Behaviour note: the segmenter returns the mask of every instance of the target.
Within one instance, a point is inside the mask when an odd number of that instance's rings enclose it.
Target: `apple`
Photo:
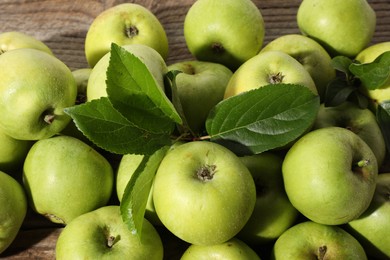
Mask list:
[[[382,166],[386,153],[385,141],[375,115],[369,108],[363,109],[359,107],[355,104],[347,101],[338,106],[332,107],[327,107],[323,104],[321,104],[319,109],[318,114],[313,126],[313,129],[317,129],[332,126],[343,127],[353,132],[363,139],[367,143],[374,153],[378,163],[378,167]]]
[[[285,192],[284,187],[282,173],[282,166],[283,158],[275,153],[271,152],[262,152],[264,153],[239,157],[250,171],[255,181],[257,196],[255,207],[251,217],[241,231],[237,235],[238,238],[250,245],[256,246],[268,244],[274,241],[286,230],[294,224],[298,217],[299,213],[291,204]]]
[[[232,75],[232,71],[222,64],[211,62],[192,60],[177,62],[168,66],[168,71],[177,70],[183,72],[176,76],[177,91],[185,117],[190,129],[197,135],[201,135],[205,129],[205,121],[211,109],[223,99],[226,87]]]
[[[121,218],[120,209],[118,205],[108,205],[82,215],[76,218],[62,230],[56,242],[55,253],[57,260],[74,259],[138,259],[163,260],[163,245],[159,234],[150,222],[144,219],[141,234],[136,234],[131,232]]]
[[[390,220],[390,173],[382,173],[378,175],[376,190],[372,201],[368,209],[358,218],[347,223],[347,227],[346,230],[356,237],[356,238],[363,246],[369,256],[379,259],[390,259]]]
[[[167,153],[161,162],[155,176],[153,190],[153,199],[156,212],[163,225],[175,236],[188,243],[198,245],[210,245],[223,243],[234,237],[244,226],[252,214],[256,199],[256,193],[254,181],[248,169],[234,153],[223,146],[209,141],[192,141],[178,146]]]
[[[190,245],[185,251],[180,259],[183,260],[198,260],[221,259],[226,259],[255,260],[260,260],[260,258],[254,250],[244,242],[237,238],[233,238],[221,244],[211,245]]]
[[[333,56],[341,55],[353,58],[362,50],[368,46],[372,39],[376,28],[376,13],[366,0],[303,0],[298,8],[297,17],[297,24],[302,34],[312,38],[318,42]]]
[[[72,119],[64,112],[64,108],[74,105],[76,100],[77,90],[75,80],[69,68],[61,61],[55,57],[42,51],[27,48],[25,49],[18,49],[6,52],[0,56],[0,101],[0,127],[4,133],[16,139],[25,140],[37,140],[50,137],[62,131],[70,121]]]
[[[32,36],[22,32],[18,31],[10,31],[6,32],[0,33],[0,55],[5,52],[16,49],[25,48],[30,48],[40,50],[49,54],[53,55],[53,53],[51,49],[43,42]]]
[[[113,191],[114,175],[112,167],[105,157],[88,145],[76,138],[68,136],[55,136],[47,139],[40,140],[34,143],[27,155],[23,167],[23,182],[30,205],[34,211],[44,216],[54,223],[67,224],[81,214],[94,210],[107,204]]]
[[[239,67],[233,74],[229,82],[224,95],[224,99],[238,94],[247,91],[271,84],[283,83],[300,84],[310,89],[316,96],[318,93],[315,83],[309,73],[304,67],[304,66],[291,56],[284,52],[280,51],[265,51],[267,52],[262,52],[251,58]]]
[[[368,208],[374,194],[378,172],[378,166],[375,155],[367,144],[356,133],[341,127],[332,126],[314,130],[301,137],[287,152],[283,161],[282,170],[285,190],[292,205],[306,217],[315,222],[330,225],[337,225],[344,224],[357,218]]]
[[[277,50],[285,52],[300,62],[309,73],[314,81],[321,99],[324,99],[326,88],[329,82],[333,80],[336,76],[335,70],[331,64],[331,58],[327,51],[316,41],[306,36],[298,34],[287,34],[278,37],[270,42],[262,48],[261,52],[272,50]]]
[[[111,43],[115,43],[119,45],[140,44],[146,45],[154,49],[165,59],[168,57],[168,39],[164,28],[156,16],[148,9],[141,5],[134,3],[122,3],[109,8],[100,13],[92,22],[87,32],[85,40],[85,52],[87,61],[90,67],[94,67],[103,56],[110,51]]]
[[[251,0],[240,0],[242,1],[230,0],[221,1],[215,0],[198,0],[192,4],[185,16],[184,23],[184,36],[186,44],[190,52],[197,60],[214,62],[223,64],[233,71],[250,58],[256,55],[260,50],[263,44],[265,33],[265,26],[261,12]]]
[[[271,257],[274,260],[279,260],[289,259],[293,260],[297,259],[317,259],[321,260],[330,259],[341,259],[366,260],[367,258],[366,254],[362,246],[354,237],[339,226],[334,226],[321,224],[310,221],[304,221],[293,226],[283,233],[277,240],[274,245]]]
[[[9,246],[15,239],[21,227],[26,215],[27,211],[27,201],[25,193],[21,184],[15,179],[9,175],[4,172],[0,171],[0,254],[6,250]]]
[[[129,45],[120,46],[127,51],[134,55],[142,61],[146,66],[156,81],[157,85],[164,91],[164,76],[167,72],[167,66],[164,60],[159,53],[152,48],[146,45],[138,44],[133,44]],[[87,101],[90,101],[94,99],[98,99],[101,97],[106,97],[107,93],[106,88],[107,88],[106,81],[106,72],[109,65],[110,56],[110,52],[102,57],[92,70],[89,77],[86,94],[87,96]]]

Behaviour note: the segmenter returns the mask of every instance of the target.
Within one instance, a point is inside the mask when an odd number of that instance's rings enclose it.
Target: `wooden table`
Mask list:
[[[93,19],[102,11],[117,4],[125,2],[133,2],[138,3],[148,8],[156,15],[163,25],[168,35],[170,48],[167,64],[192,58],[186,47],[183,35],[183,21],[186,13],[190,6],[195,0],[140,0],[128,1],[102,0],[98,1],[86,0],[5,0],[0,0],[0,32],[13,31],[20,31],[31,35],[44,42],[52,49],[53,53],[73,70],[88,67],[84,53],[84,41],[86,33]],[[1,255],[0,259],[55,259],[55,244],[62,227],[52,223],[30,210],[19,234],[12,245]],[[265,44],[279,36],[290,33],[299,33],[295,18],[297,9],[302,0],[254,0],[255,4],[260,8],[263,15],[266,27]],[[368,0],[377,13],[377,29],[372,43],[390,41],[390,0]],[[167,242],[166,259],[178,259],[186,244],[174,238],[168,233],[164,232],[163,240]]]

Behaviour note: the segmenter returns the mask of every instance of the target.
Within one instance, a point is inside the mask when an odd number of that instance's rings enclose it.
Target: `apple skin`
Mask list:
[[[220,1],[216,0],[198,0],[192,4],[185,17],[184,24],[184,36],[188,49],[197,60],[214,62],[223,64],[233,71],[239,67],[244,62],[258,53],[262,46],[265,34],[265,29],[262,14],[255,4],[250,0],[243,0],[239,1],[231,0]]]
[[[332,56],[341,55],[353,58],[371,42],[376,26],[376,13],[366,0],[303,0],[298,8],[297,17],[297,24],[302,34],[312,38],[321,44],[328,52]]]
[[[159,53],[152,48],[148,46],[140,44],[133,44],[129,45],[120,46],[127,51],[131,53],[141,60],[146,66],[156,81],[157,85],[164,91],[164,76],[167,72],[167,66],[164,60]],[[87,101],[90,101],[94,99],[98,99],[101,97],[106,97],[107,93],[106,88],[107,88],[106,81],[106,72],[109,65],[110,53],[107,53],[102,57],[92,70],[89,77],[86,94],[87,96]]]
[[[366,260],[367,257],[361,244],[350,234],[340,227],[321,224],[310,221],[306,221],[297,224],[290,228],[281,235],[275,243],[273,249],[271,257],[272,260],[282,260],[287,259],[291,260],[310,259],[332,259],[355,260]]]
[[[141,237],[140,241],[136,234],[131,232],[123,221],[120,214],[120,207],[116,205],[108,205],[84,214],[76,218],[64,228],[60,234],[56,243],[55,253],[58,260],[89,259],[138,259],[163,260],[163,245],[160,237],[156,229],[145,218],[142,226]]]
[[[37,140],[50,137],[62,131],[70,121],[72,119],[64,112],[64,108],[69,107],[75,104],[77,89],[75,80],[69,68],[61,61],[53,56],[42,51],[27,48],[25,49],[18,49],[6,52],[0,56],[0,75],[1,79],[0,86],[0,128],[2,128],[3,132],[16,139],[25,140]]]
[[[202,245],[211,245],[225,242],[232,238],[241,230],[252,214],[255,205],[256,197],[255,185],[252,176],[246,167],[234,153],[219,144],[207,141],[192,141],[183,144],[168,152],[161,162],[154,179],[153,198],[156,213],[165,227],[177,237],[191,244]]]
[[[68,136],[57,136],[46,139],[40,140],[34,143],[27,155],[23,167],[23,183],[31,208],[36,212],[44,216],[54,223],[67,224],[76,217],[80,215],[98,208],[107,204],[113,191],[114,175],[112,167],[105,157],[89,146],[76,138]]]
[[[26,215],[27,211],[27,200],[24,189],[20,183],[15,179],[6,173],[1,171],[0,172],[0,239],[0,254],[6,250],[9,246],[15,239],[21,227]]]
[[[390,259],[390,221],[389,223],[390,215],[390,173],[380,173],[378,176],[375,194],[369,208],[358,218],[346,224],[346,230],[356,237],[356,238],[363,246],[369,256],[379,259]]]
[[[181,260],[198,260],[221,259],[228,259],[235,260],[233,259],[248,260],[260,260],[260,258],[254,250],[244,242],[237,238],[233,238],[223,243],[215,245],[190,245],[185,251],[180,259]]]
[[[306,36],[298,34],[286,34],[288,35],[283,35],[273,40],[262,48],[261,52],[272,50],[277,50],[285,52],[300,62],[309,73],[314,81],[321,99],[323,99],[325,95],[325,91],[328,84],[331,81],[336,77],[336,73],[331,64],[331,58],[327,51],[316,41]]]
[[[162,25],[155,15],[148,9],[141,5],[134,3],[122,3],[105,10],[96,17],[91,24],[87,32],[85,42],[85,52],[87,61],[90,67],[94,67],[103,56],[110,51],[111,43],[115,43],[119,45],[140,44],[146,45],[154,49],[165,59],[168,57],[168,39],[165,31]]]
[[[53,55],[53,53],[51,49],[43,42],[39,40],[34,37],[22,32],[16,31],[10,31],[6,32],[0,33],[0,55],[5,52],[16,49],[25,48],[30,48],[40,50],[47,53],[51,55]]]
[[[304,66],[291,56],[281,51],[265,51],[249,59],[234,72],[229,82],[224,95],[225,99],[243,92],[258,88],[267,85],[275,83],[283,83],[300,84],[310,89],[316,96],[318,93],[315,83],[307,70],[303,67]]]
[[[260,154],[244,156],[240,157],[241,161],[245,164],[250,171],[254,179],[257,193],[257,198],[255,207],[251,217],[241,231],[237,235],[238,238],[250,245],[256,246],[268,244],[275,241],[282,233],[294,224],[298,217],[299,213],[291,204],[284,190],[282,171],[283,158],[275,153],[271,152],[264,152]]]
[[[360,216],[369,206],[374,194],[378,172],[378,166],[375,155],[366,143],[356,134],[349,130],[339,127],[326,127],[309,132],[300,138],[287,152],[283,161],[282,170],[285,190],[290,201],[294,207],[310,220],[321,224],[334,225],[344,224]]]
[[[186,120],[191,130],[197,135],[202,134],[205,129],[205,121],[211,109],[219,102],[223,99],[226,87],[232,75],[232,71],[225,66],[217,63],[193,60],[189,61],[183,61],[177,62],[168,66],[168,71],[175,70],[183,71],[176,76],[176,81],[177,91]]]

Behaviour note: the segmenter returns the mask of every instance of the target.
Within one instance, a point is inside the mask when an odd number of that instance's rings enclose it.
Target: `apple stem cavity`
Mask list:
[[[270,84],[278,84],[283,82],[284,76],[281,72],[279,72],[275,74],[270,74],[268,80]]]
[[[198,169],[196,175],[197,173],[197,178],[202,181],[205,182],[212,180],[214,175],[216,171],[216,165],[204,165]]]
[[[128,38],[132,38],[136,37],[139,33],[139,31],[137,27],[133,25],[130,26],[125,28],[125,34]]]
[[[327,246],[322,246],[318,248],[318,255],[317,259],[320,260],[326,259],[325,258],[325,257],[327,250]]]

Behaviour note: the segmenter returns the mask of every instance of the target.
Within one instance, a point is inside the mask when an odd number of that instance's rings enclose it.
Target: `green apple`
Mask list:
[[[211,245],[190,245],[185,251],[180,259],[181,260],[202,260],[217,259],[234,260],[238,259],[243,260],[260,260],[260,258],[254,250],[244,242],[237,238],[233,238],[221,244]]]
[[[250,171],[254,179],[257,193],[257,198],[254,210],[251,217],[241,231],[237,235],[240,239],[250,245],[256,246],[268,244],[274,241],[286,230],[294,224],[298,217],[299,213],[291,204],[285,192],[284,187],[282,173],[282,166],[283,160],[281,156],[271,152],[264,152],[260,154],[244,156],[240,158]]]
[[[107,204],[113,191],[114,175],[112,167],[108,161],[99,153],[88,145],[84,143],[76,138],[68,136],[56,136],[35,142],[28,153],[23,166],[23,183],[32,209],[55,223],[67,224],[76,217],[84,213],[91,211]]]
[[[291,56],[284,52],[280,51],[267,51],[258,54],[248,60],[237,69],[233,74],[229,82],[225,92],[224,99],[238,94],[247,91],[271,84],[283,83],[300,84],[310,89],[314,94],[318,94],[316,86],[308,71],[304,67],[304,66]]]
[[[76,218],[63,229],[60,234],[56,243],[55,252],[57,260],[92,259],[138,259],[159,260],[163,260],[163,246],[162,241],[157,230],[144,218],[141,234],[136,234],[131,232],[121,218],[120,209],[118,205],[108,205],[84,214]]]
[[[146,45],[138,44],[133,44],[129,45],[120,46],[127,51],[134,55],[142,61],[146,66],[156,81],[157,85],[164,91],[164,76],[167,72],[167,66],[164,60],[158,52],[152,48]],[[102,57],[92,70],[88,80],[87,91],[87,101],[107,96],[106,73],[109,64],[110,56],[109,52]]]
[[[369,256],[373,257],[376,259],[390,259],[390,220],[390,173],[380,173],[378,176],[375,194],[369,208],[357,219],[353,220],[347,224],[347,231],[354,235],[364,248]]]
[[[25,193],[21,184],[12,177],[4,172],[0,171],[0,254],[5,251],[14,240],[20,229],[25,218],[27,211],[27,199]]]
[[[359,217],[369,206],[374,194],[378,172],[378,166],[375,155],[367,144],[355,133],[345,128],[333,126],[311,131],[300,138],[287,152],[283,161],[282,170],[285,190],[292,205],[306,217],[315,222],[330,225],[337,225],[344,224]]]
[[[244,226],[252,214],[256,199],[256,193],[254,181],[248,169],[234,153],[219,144],[208,141],[192,141],[183,144],[168,152],[162,160],[155,177],[153,191],[153,199],[156,212],[163,225],[177,237],[191,244],[202,245],[211,245],[225,242],[234,237]]]
[[[168,66],[168,71],[177,70],[184,72],[176,75],[176,80],[177,90],[180,101],[185,117],[190,129],[196,134],[202,134],[205,128],[205,122],[210,110],[219,102],[223,99],[226,87],[232,75],[232,71],[222,64],[211,62],[193,60],[177,62]]]
[[[366,0],[303,0],[298,8],[297,17],[297,23],[301,33],[310,37],[318,42],[329,52],[331,56],[341,55],[353,58],[362,50],[368,46],[372,39],[376,28],[376,13]]]
[[[16,139],[27,140],[37,140],[50,137],[58,133],[64,129],[71,119],[64,111],[64,108],[74,105],[76,100],[77,90],[75,80],[69,68],[61,61],[53,56],[42,51],[31,49],[16,49],[0,55],[0,126],[3,132]]]
[[[382,166],[386,153],[385,141],[375,115],[370,109],[362,109],[352,102],[345,102],[337,107],[325,107],[323,103],[320,106],[317,117],[313,125],[313,129],[324,128],[324,127],[335,126],[343,127],[353,132],[362,138],[367,143],[374,153],[378,163],[378,167]]]
[[[272,50],[277,50],[285,52],[300,62],[309,73],[314,81],[318,92],[321,98],[324,98],[326,88],[329,82],[333,80],[336,76],[335,70],[331,64],[331,58],[327,51],[316,41],[306,36],[298,34],[287,34],[276,38],[262,48],[261,52]]]
[[[53,55],[52,50],[43,42],[32,36],[22,32],[16,31],[10,31],[6,32],[0,33],[0,55],[5,52],[16,49],[25,48],[30,48],[40,50],[52,55]]]
[[[168,39],[164,28],[156,16],[148,9],[141,5],[134,3],[122,3],[109,8],[105,10],[96,17],[91,24],[87,32],[85,42],[85,52],[87,61],[90,67],[94,67],[97,62],[107,53],[110,51],[111,43],[115,43],[119,45],[140,44],[146,45],[154,49],[165,59],[168,57]]]
[[[243,0],[239,1],[233,0],[227,0],[223,1],[215,0],[197,0],[190,8],[185,16],[184,25],[184,37],[189,51],[199,60],[220,63],[234,71],[244,62],[258,53],[262,47],[265,34],[265,28],[262,14],[255,4],[250,0]]]
[[[287,259],[291,260],[312,259],[324,260],[327,259],[360,260],[366,260],[367,258],[366,254],[361,244],[350,234],[340,227],[321,224],[310,221],[306,221],[295,225],[283,233],[277,240],[274,245],[271,259],[276,260],[282,260]]]

